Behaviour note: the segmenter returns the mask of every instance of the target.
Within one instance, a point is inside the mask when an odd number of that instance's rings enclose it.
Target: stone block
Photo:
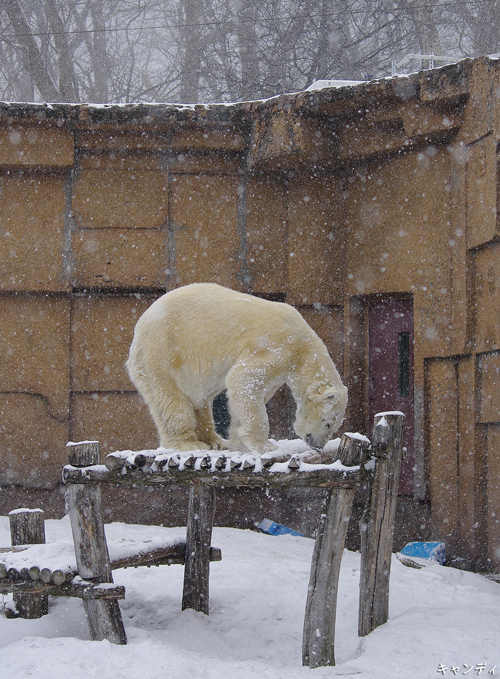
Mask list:
[[[475,360],[474,356],[467,356],[460,359],[458,365],[458,405],[459,409],[458,418],[458,466],[460,475],[459,486],[460,542],[459,540],[460,556],[470,559],[474,558],[476,524],[482,508],[476,504],[476,470],[481,468],[475,443],[475,419],[476,381]]]
[[[80,228],[113,228],[160,229],[166,224],[168,211],[168,186],[167,175],[163,173],[138,169],[134,171],[102,168],[103,169],[82,169],[73,184],[72,209]]]
[[[0,289],[8,291],[62,291],[67,289],[68,283],[64,268],[64,215],[66,203],[65,190],[65,178],[60,176],[40,175],[16,175],[3,175],[0,179]]]
[[[349,296],[376,294],[412,293],[415,301],[415,332],[416,348],[426,356],[452,355],[453,351],[453,315],[451,311],[452,292],[451,287],[452,248],[463,248],[454,239],[454,227],[449,220],[451,184],[450,173],[450,158],[447,151],[433,148],[389,161],[374,168],[361,166],[349,179],[345,218],[348,227],[347,242],[346,291]]]
[[[76,288],[138,288],[145,287],[160,288],[164,286],[169,276],[169,262],[166,242],[167,238],[166,232],[162,230],[130,229],[83,229],[73,232],[72,244],[73,283]]]
[[[301,166],[312,167],[332,166],[336,159],[336,147],[337,143],[336,126],[317,118],[309,118],[293,107],[280,107],[278,103],[276,106],[267,108],[253,126],[248,164],[250,168],[270,168],[274,171],[288,169],[294,170]]]
[[[287,283],[287,238],[285,196],[285,187],[281,178],[269,177],[255,177],[250,180],[247,186],[246,201],[247,263],[251,278],[251,288],[254,293],[278,293],[286,291]]]
[[[466,104],[463,114],[463,122],[459,137],[467,145],[473,144],[487,135],[498,126],[498,94],[498,64],[484,57],[467,63],[462,61],[465,79],[461,78],[465,85]]]
[[[467,226],[467,248],[473,248],[492,241],[497,233],[497,191],[498,179],[496,143],[495,135],[490,135],[469,147],[467,153],[467,208],[466,212]]]
[[[480,401],[479,422],[484,423],[500,423],[500,351],[482,354],[477,357],[480,388],[480,392],[479,397]]]
[[[170,172],[174,174],[219,175],[237,175],[241,174],[244,158],[241,153],[233,153],[225,151],[213,150],[208,153],[179,149],[171,154],[168,159],[168,168]]]
[[[149,414],[147,407],[137,393],[102,393],[76,394],[72,396],[72,410],[71,439],[75,441],[84,440],[98,440],[101,445],[101,459],[110,452],[118,450],[129,450],[156,449],[159,444],[155,425]]]
[[[66,444],[69,438],[69,422],[56,419],[51,415],[45,399],[39,395],[0,393],[0,444],[2,452],[2,462],[0,466],[0,485],[20,485],[26,488],[53,488],[60,482],[62,466],[67,463]]]
[[[476,281],[476,344],[478,352],[490,351],[500,349],[500,245],[494,245],[475,253]]]
[[[63,421],[67,419],[69,412],[70,343],[69,339],[70,307],[69,300],[65,298],[34,296],[10,296],[0,296],[0,375],[0,392],[16,392],[38,395],[45,403],[50,417]]]
[[[500,457],[498,453],[500,449],[500,426],[489,426],[487,429],[487,462],[488,468],[487,481],[487,514],[488,518],[487,529],[487,538],[489,565],[493,572],[497,572],[500,562],[500,523],[499,518],[500,496]]]
[[[339,158],[343,161],[354,162],[372,156],[377,156],[389,154],[400,148],[404,148],[408,143],[408,138],[405,131],[402,117],[397,112],[392,119],[376,121],[363,119],[356,120],[352,124],[343,126],[340,133],[337,150]]]
[[[400,110],[405,132],[408,137],[416,137],[424,135],[433,135],[460,127],[461,123],[459,107],[451,108],[444,111],[429,105],[420,105],[414,103],[401,106]]]
[[[224,125],[226,126],[198,127],[187,127],[177,126],[172,130],[171,143],[171,148],[175,151],[182,149],[193,150],[193,149],[206,150],[210,150],[220,149],[228,151],[243,151],[246,145],[246,137],[241,130],[233,125]]]
[[[341,304],[343,300],[345,256],[345,225],[342,213],[342,189],[338,180],[332,176],[324,176],[313,178],[299,176],[289,182],[288,232],[288,281],[287,300],[292,304],[302,305],[315,304]]]
[[[171,227],[174,242],[171,252],[173,257],[171,265],[176,277],[176,286],[184,285],[195,282],[212,282],[236,289],[241,287],[239,279],[244,273],[241,257],[242,243],[245,235],[240,233],[245,224],[239,224],[238,204],[241,183],[239,178],[230,176],[176,176],[172,176],[171,193]]]
[[[452,551],[455,549],[458,537],[459,515],[459,471],[457,463],[458,399],[456,366],[453,360],[428,361],[426,390],[427,404],[427,428],[430,500],[431,499],[433,532],[432,539],[443,540]]]
[[[303,317],[310,326],[318,335],[326,345],[327,349],[341,376],[343,375],[344,359],[343,352],[345,343],[344,332],[344,313],[342,307],[333,307],[318,305],[314,307],[297,307]]]
[[[135,389],[129,378],[125,365],[137,320],[156,298],[147,294],[145,297],[137,296],[80,296],[73,300],[71,322],[71,388],[73,392],[120,391],[130,391]]]
[[[163,170],[163,158],[160,154],[135,152],[113,152],[105,153],[98,151],[83,149],[79,151],[78,164],[80,170],[135,171],[139,170],[153,172],[159,172]]]
[[[70,130],[39,125],[24,126],[13,124],[0,127],[0,165],[12,167],[24,167],[68,168],[74,165],[74,134]]]
[[[137,155],[141,153],[164,151],[169,145],[169,139],[167,134],[152,130],[143,125],[139,131],[129,130],[119,130],[116,125],[110,124],[97,129],[78,130],[76,141],[77,147],[85,152],[95,152],[101,154],[108,160],[107,152],[115,156],[124,157],[128,154]]]
[[[447,153],[433,149],[424,151],[392,160],[374,168],[360,166],[349,179],[346,206],[348,270],[347,279],[349,293],[353,295],[400,291],[410,292],[432,287],[449,291],[450,262],[449,241],[451,235],[443,225],[444,214],[448,207],[449,179],[449,159]]]

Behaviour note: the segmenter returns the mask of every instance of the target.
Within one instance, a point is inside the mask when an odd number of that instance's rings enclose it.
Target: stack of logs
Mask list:
[[[204,470],[227,472],[235,470],[246,471],[258,471],[263,468],[268,470],[273,464],[286,462],[289,470],[293,471],[299,469],[303,460],[312,461],[309,453],[289,456],[262,456],[237,454],[227,455],[219,453],[205,454],[182,454],[178,453],[168,454],[159,454],[157,450],[139,452],[127,451],[116,452],[108,454],[104,462],[108,470],[114,472],[123,472],[141,470],[145,472],[154,471],[166,471],[170,469],[191,470],[195,471]]]

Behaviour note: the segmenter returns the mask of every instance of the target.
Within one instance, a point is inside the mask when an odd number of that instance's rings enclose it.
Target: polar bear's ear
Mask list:
[[[334,405],[338,403],[340,399],[337,389],[333,387],[328,387],[318,390],[318,388],[311,385],[307,388],[306,393],[308,398],[314,403],[318,404],[327,401],[329,405]]]
[[[329,405],[336,405],[340,399],[339,395],[338,390],[333,387],[328,387],[321,395],[323,400],[328,400]]]

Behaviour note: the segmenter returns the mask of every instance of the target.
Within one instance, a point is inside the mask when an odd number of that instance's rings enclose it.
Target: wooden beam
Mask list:
[[[69,486],[66,492],[66,505],[71,523],[79,576],[85,579],[92,579],[102,583],[113,583],[111,569],[104,529],[100,486],[89,486],[78,484]],[[106,639],[115,644],[126,644],[126,635],[118,602],[114,599],[84,599],[84,605],[92,641]],[[71,465],[75,467],[99,464],[99,444],[92,442],[87,444],[71,445],[70,454]]]
[[[190,608],[209,615],[209,580],[211,536],[215,512],[215,489],[207,486],[195,485],[190,490],[186,539],[186,546],[182,610]]]
[[[251,469],[240,470],[235,468],[230,471],[212,471],[205,469],[195,469],[194,465],[180,470],[176,467],[169,467],[167,462],[161,471],[154,471],[128,470],[124,475],[121,471],[110,471],[104,466],[81,469],[66,466],[63,471],[63,480],[66,485],[78,484],[85,485],[108,483],[119,485],[160,485],[189,486],[195,484],[216,487],[273,487],[277,488],[300,487],[356,487],[359,480],[359,472],[357,467],[343,470],[312,466],[307,472],[303,463],[298,469],[293,469],[293,462],[288,464],[286,471],[274,472],[272,467],[256,472]]]
[[[11,543],[13,546],[45,543],[44,513],[39,509],[24,509],[20,510],[14,510],[9,513],[9,517],[11,537]],[[14,593],[13,601],[19,617],[26,619],[36,619],[48,614],[48,596],[45,594],[23,593]]]
[[[382,413],[375,416],[372,444],[372,455],[376,459],[369,496],[364,515],[360,522],[361,540],[361,566],[358,632],[360,637],[365,636],[378,626],[383,624],[388,620],[389,586],[394,530],[394,524],[405,428],[405,416],[401,413]]]
[[[349,487],[328,489],[319,523],[311,566],[303,634],[303,666],[315,667],[335,665],[335,655],[334,651],[336,610],[339,575],[346,534],[352,508],[355,489]],[[339,459],[344,464],[361,464],[369,444],[368,439],[363,439],[344,433],[339,450]]]

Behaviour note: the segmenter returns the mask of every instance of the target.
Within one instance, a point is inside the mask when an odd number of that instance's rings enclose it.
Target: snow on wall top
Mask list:
[[[427,102],[467,95],[469,87],[469,79],[474,62],[483,61],[496,65],[497,61],[482,57],[475,60],[467,60],[414,74],[358,83],[349,80],[350,87],[338,86],[338,81],[321,81],[330,84],[317,89],[314,84],[306,91],[280,95],[261,101],[256,101],[216,104],[136,103],[117,104],[0,102],[0,118],[32,119],[40,121],[56,121],[58,125],[65,125],[67,120],[71,124],[93,125],[101,123],[155,125],[171,125],[181,123],[232,123],[248,125],[259,115],[285,107],[313,112],[323,105],[340,103],[339,113],[346,114],[346,105],[351,101],[354,109],[364,102],[371,105],[378,100],[405,101],[414,100]]]

